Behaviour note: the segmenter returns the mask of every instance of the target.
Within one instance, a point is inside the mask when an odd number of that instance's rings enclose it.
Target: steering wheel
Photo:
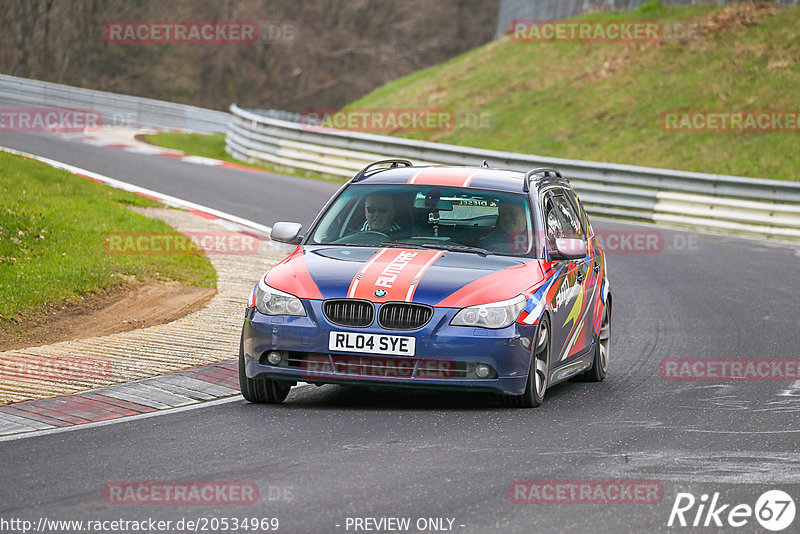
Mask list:
[[[334,241],[330,244],[377,244],[385,240],[389,235],[376,231],[369,230],[367,231],[360,231],[354,232]]]

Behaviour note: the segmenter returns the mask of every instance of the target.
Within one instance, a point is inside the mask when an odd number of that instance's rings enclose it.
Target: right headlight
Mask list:
[[[494,329],[504,328],[514,323],[520,314],[525,309],[526,297],[521,294],[511,299],[499,302],[469,307],[461,309],[451,321],[451,325],[458,326],[465,326],[480,327]]]
[[[300,299],[293,295],[278,290],[267,285],[262,278],[255,290],[255,305],[257,310],[261,313],[267,315],[305,316],[306,314],[304,307]]]

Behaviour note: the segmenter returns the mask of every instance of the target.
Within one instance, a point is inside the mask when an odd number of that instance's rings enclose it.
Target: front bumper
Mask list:
[[[307,317],[265,316],[253,308],[247,308],[243,331],[243,348],[247,378],[270,378],[294,382],[329,383],[482,391],[489,391],[504,394],[522,394],[525,390],[530,362],[530,343],[535,334],[536,325],[513,324],[503,329],[494,330],[449,325],[458,309],[435,308],[433,317],[423,328],[409,331],[386,330],[376,324],[366,328],[344,327],[330,323],[322,312],[322,301],[304,300]],[[328,344],[330,331],[415,337],[415,353],[413,357],[331,351]],[[488,378],[478,378],[475,373],[476,364],[487,364],[493,372]],[[265,358],[269,351],[280,351],[283,357],[279,365],[270,365]]]

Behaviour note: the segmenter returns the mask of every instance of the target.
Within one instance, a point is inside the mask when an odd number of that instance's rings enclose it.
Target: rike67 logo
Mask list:
[[[739,528],[750,524],[753,517],[763,529],[774,532],[783,531],[793,524],[796,513],[796,505],[791,496],[780,490],[768,490],[756,500],[754,507],[744,503],[737,504],[725,503],[716,491],[712,496],[703,493],[698,500],[692,493],[677,493],[667,524],[668,527],[722,527]]]

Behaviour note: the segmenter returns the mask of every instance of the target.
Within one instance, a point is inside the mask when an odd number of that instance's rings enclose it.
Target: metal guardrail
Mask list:
[[[72,109],[91,109],[101,112],[104,126],[139,126],[178,129],[206,133],[221,133],[226,131],[229,113],[152,99],[118,94],[5,75],[0,75],[0,100],[32,106],[50,107]]]
[[[283,120],[240,108],[234,104],[230,108],[232,114],[226,139],[226,151],[239,160],[301,169],[324,174],[350,178],[368,162],[389,157],[408,158],[419,164],[478,165],[485,159],[493,167],[525,171],[535,167],[555,167],[569,178],[591,213],[674,225],[706,228],[726,232],[782,238],[800,238],[800,183],[679,171],[637,166],[580,161],[482,149],[339,130],[324,130],[294,120]]]
[[[102,112],[105,125],[162,127],[202,132],[226,132],[226,150],[238,159],[307,170],[313,172],[350,178],[369,162],[390,157],[408,158],[419,164],[478,165],[485,159],[494,167],[525,171],[535,167],[556,167],[569,177],[590,212],[601,215],[651,221],[666,224],[708,228],[729,232],[783,238],[800,238],[800,183],[677,171],[653,168],[562,159],[466,147],[339,130],[324,130],[301,123],[297,113],[274,110],[250,111],[231,105],[231,114],[169,102],[92,90],[4,75],[0,75],[0,101],[18,103],[30,106],[93,109]]]

